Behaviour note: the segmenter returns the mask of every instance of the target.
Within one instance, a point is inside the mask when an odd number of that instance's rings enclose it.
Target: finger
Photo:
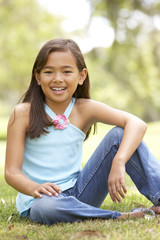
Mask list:
[[[44,184],[47,185],[53,188],[57,193],[61,193],[62,191],[60,187],[61,186],[59,186],[54,183],[49,182],[49,183]]]
[[[111,198],[114,204],[115,202],[116,204],[116,200],[113,194],[111,193],[113,192],[109,192]]]
[[[121,185],[124,193],[126,194],[127,193],[127,189],[125,185],[125,183],[122,183]]]
[[[125,195],[123,191],[121,190],[123,190],[121,185],[118,183],[117,182],[116,189],[116,190],[121,197],[124,198],[125,198]]]
[[[59,194],[51,187],[49,186],[44,187],[42,189],[43,193],[47,195],[48,196],[52,196],[53,195],[57,197],[58,197]]]
[[[121,202],[121,200],[118,194],[117,193],[115,185],[111,185],[110,187],[110,191],[109,191],[111,198],[114,203],[116,203],[116,201]]]
[[[60,187],[60,186],[57,185],[53,183],[48,183],[48,185],[52,187],[57,193],[61,193],[62,191]]]
[[[116,203],[116,200],[112,192],[111,187],[112,186],[108,185],[108,190],[111,198],[114,203]]]
[[[41,194],[37,191],[35,191],[33,197],[36,198],[42,198],[44,196]]]
[[[46,190],[50,193],[52,193],[50,195],[58,196],[59,194],[59,190],[58,192],[54,189],[52,189],[54,188],[50,186],[46,186]]]
[[[113,198],[119,202],[121,202],[121,199],[118,193],[115,185],[114,184],[111,188],[112,195],[115,197]]]
[[[125,196],[124,192],[120,189],[118,192],[118,193],[124,200]]]
[[[116,199],[120,204],[122,200],[121,199],[118,193],[116,193],[118,192],[114,193],[114,195]]]

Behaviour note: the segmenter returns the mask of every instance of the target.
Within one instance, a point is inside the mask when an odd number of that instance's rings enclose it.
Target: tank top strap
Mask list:
[[[66,118],[68,118],[73,108],[75,102],[75,98],[72,98],[70,103],[63,114],[64,116],[65,114]],[[45,110],[45,111],[49,116],[52,120],[56,115],[53,110],[49,107],[47,106],[49,105],[44,104]]]
[[[65,115],[68,120],[68,118],[73,108],[75,102],[75,98],[72,98],[70,103],[66,109],[63,115]]]
[[[46,104],[44,104],[45,110],[45,111],[50,118],[52,119],[57,115],[52,111],[54,110],[50,110],[52,109]]]

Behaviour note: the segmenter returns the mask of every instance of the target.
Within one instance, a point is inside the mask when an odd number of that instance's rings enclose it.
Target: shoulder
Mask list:
[[[102,109],[108,105],[106,105],[100,102],[90,99],[89,99],[80,98],[76,100],[76,105],[79,110],[86,112],[88,112],[88,114],[90,114],[94,116],[95,114],[95,110],[97,111]]]
[[[14,115],[15,118],[24,118],[29,117],[30,111],[30,103],[20,103],[22,104],[17,104],[14,108],[11,115]]]
[[[14,107],[10,116],[8,126],[12,126],[10,125],[15,124],[21,122],[21,123],[26,125],[26,127],[29,123],[30,106],[30,103],[20,103],[22,104],[18,104]]]
[[[17,104],[14,108],[14,109],[19,116],[20,116],[24,115],[29,114],[30,110],[30,103],[19,103],[21,104]]]
[[[73,123],[79,127],[82,131],[87,132],[90,127],[94,124],[98,122],[104,123],[107,124],[115,125],[123,127],[124,126],[126,121],[130,118],[130,115],[119,110],[117,110],[101,102],[96,101],[91,99],[77,99],[75,103],[75,108],[74,113],[72,119]]]
[[[90,107],[95,106],[96,102],[97,104],[98,102],[91,99],[79,98],[75,100],[77,101],[74,103],[78,106],[77,107],[85,108],[89,108]]]
[[[80,99],[76,100],[76,103],[78,111],[82,113],[81,114],[85,120],[91,124],[93,124],[99,122],[109,124],[122,126],[123,125],[122,121],[124,122],[128,119],[130,115],[126,113],[119,110],[113,108],[104,103],[89,99]]]
[[[78,98],[80,99],[76,99],[75,105],[77,110],[78,111],[82,113],[83,114],[87,113],[87,111],[89,115],[89,113],[93,107],[94,105],[94,101],[90,99]]]
[[[91,99],[87,99],[81,98],[76,100],[76,105],[75,103],[76,107],[78,113],[79,111],[80,116],[82,116],[84,121],[87,121],[85,122],[90,124],[88,125],[91,125],[97,122],[98,120],[97,116],[100,115],[100,112],[103,112],[103,103],[101,103]]]

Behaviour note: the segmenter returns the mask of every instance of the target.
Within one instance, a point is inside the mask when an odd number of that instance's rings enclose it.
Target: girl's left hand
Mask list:
[[[125,184],[125,164],[121,163],[122,162],[118,163],[117,162],[115,163],[113,162],[110,172],[108,180],[108,187],[109,193],[113,202],[116,203],[116,201],[121,202],[121,196],[124,199],[127,192],[127,190]]]

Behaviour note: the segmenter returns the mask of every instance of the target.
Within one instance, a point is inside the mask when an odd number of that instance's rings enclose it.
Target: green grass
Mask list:
[[[63,223],[50,226],[51,227],[33,223],[29,220],[19,218],[16,209],[15,204],[17,192],[6,184],[3,175],[4,168],[5,142],[1,140],[0,145],[0,209],[0,240],[19,240],[23,239],[36,240],[68,240],[81,239],[86,240],[91,239],[126,240],[139,239],[143,240],[158,239],[159,235],[159,227],[160,221],[156,218],[152,221],[148,222],[146,219],[130,220],[119,221],[115,220],[89,220],[80,223],[66,224]],[[108,195],[101,207],[104,209],[108,209],[123,212],[129,211],[136,206],[135,203],[141,203],[147,207],[151,206],[151,203],[141,195],[138,192],[129,177],[126,175],[126,182],[128,194],[125,200],[123,200],[121,204],[113,204]],[[159,146],[160,138],[160,123],[151,123],[145,138],[148,145],[160,160],[160,150]],[[105,129],[101,124],[98,128],[98,135],[96,135],[87,140],[84,147],[84,156],[83,165],[85,162],[96,147],[109,128]],[[12,217],[10,221],[8,219],[12,214]],[[4,199],[6,203],[2,203]]]
[[[0,182],[1,180],[0,198],[5,200],[5,204],[0,203],[1,204],[0,211],[0,239],[6,240],[11,239],[30,239],[34,240],[65,239],[71,239],[72,236],[76,237],[72,239],[77,239],[75,234],[78,232],[82,232],[87,230],[94,231],[98,231],[104,235],[106,239],[122,239],[127,239],[129,240],[134,239],[154,239],[153,236],[157,236],[159,231],[156,227],[159,223],[157,219],[151,222],[146,222],[148,221],[144,219],[134,220],[116,221],[110,220],[88,220],[82,223],[64,224],[63,223],[55,225],[50,226],[50,227],[32,223],[30,220],[23,219],[19,219],[15,206],[16,191],[10,187],[6,185],[1,175]],[[128,187],[128,194],[126,199],[123,203],[119,204],[113,204],[108,196],[101,207],[104,209],[108,209],[120,211],[129,211],[135,207],[134,202],[138,202],[147,206],[150,206],[150,203],[144,197],[139,195],[134,188],[131,183],[129,183],[130,187]],[[82,239],[96,239],[98,238],[88,237],[86,236]],[[13,215],[9,223],[7,220],[12,214]],[[126,181],[130,182],[129,177]],[[147,234],[147,238],[146,237],[146,232]]]

